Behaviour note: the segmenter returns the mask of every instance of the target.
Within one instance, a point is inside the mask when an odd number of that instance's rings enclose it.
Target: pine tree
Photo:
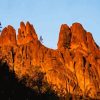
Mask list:
[[[43,43],[43,39],[41,35],[40,38],[40,42]]]
[[[0,21],[0,31],[1,33],[2,26]]]

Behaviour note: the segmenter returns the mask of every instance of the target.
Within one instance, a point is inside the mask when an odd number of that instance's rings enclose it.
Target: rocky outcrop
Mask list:
[[[34,40],[34,39],[38,40],[37,35],[32,25],[28,22],[26,23],[26,27],[24,23],[25,22],[21,22],[20,24],[20,28],[18,30],[18,35],[17,44],[20,45],[26,44]]]
[[[58,49],[61,49],[62,47],[64,48],[68,47],[66,48],[70,47],[71,39],[71,31],[69,27],[65,24],[64,23],[61,27],[59,35],[58,45]]]
[[[0,46],[8,46],[6,45],[11,46],[17,45],[16,44],[16,34],[15,30],[12,26],[8,25],[8,27],[5,27],[2,32],[0,36]]]
[[[17,40],[15,31],[12,26],[8,26],[7,28],[4,28],[1,34],[0,39],[0,59],[6,60],[8,64],[11,71],[14,71],[16,75],[19,79],[20,80],[24,77],[29,77],[27,80],[29,79],[34,80],[34,74],[37,70],[44,73],[44,80],[49,83],[54,90],[61,95],[65,95],[69,92],[73,94],[80,95],[84,95],[89,96],[93,98],[98,95],[100,88],[100,47],[96,45],[95,41],[94,41],[92,36],[91,33],[86,31],[81,24],[77,23],[72,24],[71,28],[65,24],[62,25],[60,30],[58,44],[57,43],[58,48],[56,50],[48,48],[41,44],[41,43],[38,39],[37,35],[33,26],[28,22],[27,21],[26,26],[22,21],[20,24],[20,29],[19,27],[18,33]],[[32,87],[32,83],[27,83],[28,86]]]

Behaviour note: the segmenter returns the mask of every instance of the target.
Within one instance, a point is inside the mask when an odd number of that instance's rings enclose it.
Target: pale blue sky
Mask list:
[[[38,36],[42,35],[43,39],[44,45],[51,48],[56,48],[57,46],[57,42],[60,28],[61,24],[65,23],[71,26],[71,24],[75,22],[79,22],[83,25],[86,30],[91,32],[97,44],[100,46],[100,0],[0,0],[0,21],[2,22],[2,26],[4,27],[10,24],[16,29],[19,27],[20,21],[24,21],[24,22],[28,21],[32,23],[33,24],[38,35]]]

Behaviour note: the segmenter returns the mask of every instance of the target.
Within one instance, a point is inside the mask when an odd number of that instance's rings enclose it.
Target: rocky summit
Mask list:
[[[33,25],[28,22],[25,25],[23,21],[20,23],[20,27],[18,30],[18,34],[16,37],[16,32],[14,28],[10,25],[9,25],[2,30],[0,37],[0,60],[6,61],[9,67],[10,71],[13,71],[18,79],[21,80],[24,78],[26,79],[26,86],[33,88],[34,83],[32,82],[36,79],[41,78],[42,75],[40,74],[39,73],[43,73],[44,77],[43,76],[43,81],[47,82],[56,93],[62,96],[65,96],[67,92],[68,93],[81,96],[87,96],[93,98],[94,98],[100,95],[100,48],[95,42],[93,38],[91,33],[86,31],[80,23],[74,23],[70,28],[67,24],[62,24],[60,29],[58,41],[56,50],[45,47],[40,41],[33,26]],[[37,71],[39,76],[40,77],[36,77],[36,73]]]

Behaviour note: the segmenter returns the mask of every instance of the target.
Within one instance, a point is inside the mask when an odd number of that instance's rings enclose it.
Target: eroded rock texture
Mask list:
[[[56,92],[62,95],[64,95],[69,92],[73,94],[80,95],[86,95],[92,97],[93,97],[97,96],[100,91],[100,48],[95,42],[93,38],[91,33],[86,31],[81,24],[77,23],[72,24],[71,28],[65,24],[62,25],[60,30],[58,44],[57,43],[58,48],[55,50],[48,48],[41,44],[41,43],[38,39],[37,35],[33,26],[28,22],[27,21],[26,25],[22,22],[20,23],[20,27],[18,30],[18,35],[16,39],[16,33],[13,27],[9,25],[8,27],[4,28],[1,34],[0,39],[0,59],[7,61],[10,70],[15,72],[16,76],[20,79],[19,80],[23,78],[28,76],[30,80],[34,80],[35,76],[35,74],[34,76],[35,71],[40,71],[44,73],[45,73],[44,78],[45,81],[49,83]],[[27,83],[27,87],[28,86],[32,87],[32,83]]]

